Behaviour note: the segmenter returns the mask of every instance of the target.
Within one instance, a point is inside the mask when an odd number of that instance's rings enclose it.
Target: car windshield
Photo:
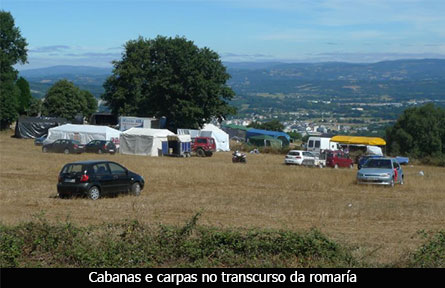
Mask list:
[[[391,160],[385,159],[372,159],[372,158],[368,160],[363,167],[366,168],[377,168],[388,169],[392,169]]]

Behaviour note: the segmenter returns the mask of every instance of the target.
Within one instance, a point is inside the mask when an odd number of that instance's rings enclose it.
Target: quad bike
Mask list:
[[[246,163],[247,161],[246,156],[247,155],[238,151],[235,151],[232,155],[232,162],[235,163]]]

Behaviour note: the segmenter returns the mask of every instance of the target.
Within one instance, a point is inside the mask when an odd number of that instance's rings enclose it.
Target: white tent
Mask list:
[[[376,146],[367,146],[367,150],[366,154],[370,155],[374,155],[383,156],[382,149],[380,147]]]
[[[216,150],[219,151],[230,151],[229,142],[229,135],[224,131],[216,126],[212,124],[205,124],[203,128],[200,131],[200,136],[205,137],[211,137],[215,139],[216,145]]]
[[[157,156],[162,155],[162,142],[167,140],[167,136],[176,134],[166,129],[160,129],[138,128],[133,127],[121,133],[120,142],[120,153],[125,154],[129,154],[151,156]]]
[[[203,137],[211,137],[215,139],[216,149],[218,151],[230,151],[229,140],[229,135],[224,131],[216,126],[212,124],[205,124],[203,128],[201,130],[183,129],[178,129],[177,131],[178,135],[189,135],[193,138],[200,136]]]
[[[50,128],[48,131],[48,136],[44,143],[44,144],[51,143],[59,139],[70,139],[79,141],[82,144],[86,144],[93,140],[108,140],[113,142],[118,145],[121,132],[115,129],[106,126],[86,125],[67,124],[56,127]]]

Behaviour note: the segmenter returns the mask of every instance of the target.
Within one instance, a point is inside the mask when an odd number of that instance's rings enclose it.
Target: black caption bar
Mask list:
[[[437,269],[310,269],[292,269],[288,268],[282,269],[269,268],[265,269],[247,269],[243,268],[229,269],[203,269],[171,268],[153,269],[13,269],[3,268],[0,272],[2,288],[13,287],[23,287],[27,284],[42,286],[46,288],[63,286],[67,284],[82,287],[235,287],[256,287],[260,286],[267,287],[318,287],[361,287],[374,284],[379,285],[423,284],[422,286],[429,283],[434,284],[443,279],[445,270]]]

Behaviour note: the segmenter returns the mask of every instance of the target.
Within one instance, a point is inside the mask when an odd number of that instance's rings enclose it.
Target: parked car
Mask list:
[[[196,153],[197,156],[202,157],[211,157],[216,150],[216,144],[214,138],[208,137],[197,137],[192,139],[191,146],[191,151]]]
[[[123,193],[129,193],[138,196],[144,187],[145,181],[143,177],[129,170],[116,162],[108,161],[80,161],[66,164],[62,169],[59,175],[57,189],[60,198],[64,198],[76,195],[85,195],[91,199],[96,200],[104,195]]]
[[[37,138],[34,140],[34,144],[37,146],[42,146],[44,141],[46,140],[47,136],[46,134],[42,136]]]
[[[362,155],[358,160],[357,165],[359,170],[361,169],[364,164],[365,164],[368,159],[382,158],[384,156],[376,155]]]
[[[329,167],[337,168],[342,167],[346,167],[353,168],[353,161],[350,157],[348,153],[344,153],[346,152],[339,150],[335,150],[337,151],[328,151],[326,159],[326,166]]]
[[[316,156],[310,152],[301,150],[290,150],[286,156],[285,157],[284,163],[288,165],[292,164],[299,165],[312,166],[316,165]]]
[[[111,141],[103,140],[93,140],[86,144],[85,147],[85,152],[96,153],[101,154],[106,153],[115,154],[117,149],[115,144]]]
[[[44,144],[42,147],[42,152],[46,153],[48,152],[63,153],[67,154],[74,153],[81,154],[84,150],[84,145],[81,145],[79,141],[68,139],[60,139],[48,144]]]
[[[357,184],[372,184],[389,185],[394,187],[395,183],[404,184],[404,174],[402,169],[400,165],[396,159],[392,158],[370,158],[357,173]]]

